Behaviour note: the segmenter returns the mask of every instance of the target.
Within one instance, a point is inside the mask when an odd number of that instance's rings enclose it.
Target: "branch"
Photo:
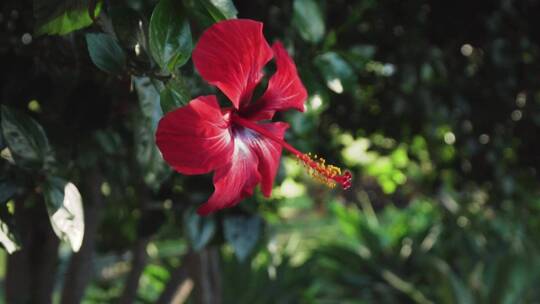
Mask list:
[[[119,301],[120,304],[129,304],[134,302],[136,298],[140,277],[142,274],[147,262],[147,257],[146,248],[149,242],[149,238],[144,238],[137,240],[133,249],[133,257],[131,265],[131,270],[126,280],[123,293]]]
[[[21,233],[22,249],[7,257],[7,270],[5,287],[6,303],[51,303],[57,266],[59,240],[52,230],[43,202],[39,201],[34,205],[30,207],[26,207],[23,200],[16,200],[16,206],[15,219],[18,228]]]

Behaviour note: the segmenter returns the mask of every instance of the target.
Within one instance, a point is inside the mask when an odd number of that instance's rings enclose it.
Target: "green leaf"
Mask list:
[[[172,72],[186,63],[191,56],[192,44],[191,29],[180,1],[170,0],[161,0],[155,8],[150,21],[149,34],[150,50],[153,57],[162,69]]]
[[[466,283],[458,276],[454,272],[446,262],[438,258],[435,258],[430,261],[440,276],[438,279],[439,283],[439,288],[443,289],[447,296],[446,303],[458,303],[471,304],[475,302],[474,297],[469,288],[468,290]]]
[[[152,131],[156,131],[157,125],[163,114],[160,103],[160,98],[159,89],[163,86],[162,82],[154,81],[147,77],[134,77],[133,80],[134,86],[138,95],[139,103],[140,108],[143,116],[151,121],[151,125]]]
[[[56,177],[48,177],[43,185],[44,198],[52,227],[56,235],[63,241],[68,243],[74,252],[78,252],[82,244],[84,235],[84,216],[81,196],[76,186],[72,183]]]
[[[357,83],[357,77],[350,65],[344,59],[334,52],[328,52],[315,57],[315,64],[324,78],[329,89],[339,94],[348,89],[352,88]]]
[[[145,25],[143,20],[137,11],[127,7],[122,6],[120,7],[115,7],[110,9],[109,13],[114,30],[114,33],[121,45],[133,51],[138,43],[140,50],[146,46],[146,39],[144,31]]]
[[[325,24],[322,15],[321,10],[318,5],[314,0],[295,0],[293,4],[293,25],[297,30],[303,39],[310,42],[315,43],[319,42],[324,37],[325,29]]]
[[[1,219],[0,220],[0,242],[8,253],[9,254],[10,254],[20,249],[20,243],[17,236],[13,232],[13,227],[5,222]]]
[[[170,175],[171,171],[163,159],[155,143],[155,132],[159,121],[163,115],[160,103],[160,98],[157,87],[163,85],[159,82],[152,83],[149,78],[145,77],[133,78],[134,85],[138,95],[140,109],[142,115],[135,117],[135,139],[136,158],[142,173],[145,183],[150,187],[157,190],[163,181]]]
[[[210,15],[216,22],[229,19],[233,19],[237,17],[238,12],[234,4],[231,0],[201,0],[201,2],[204,6]]]
[[[16,163],[20,162],[24,166],[37,167],[41,168],[50,161],[54,159],[47,137],[42,127],[34,120],[30,117],[17,111],[11,109],[3,105],[1,107],[1,123],[3,135],[9,149]]]
[[[93,63],[100,69],[109,73],[115,73],[117,74],[122,72],[126,64],[126,58],[124,52],[114,37],[110,35],[102,33],[89,33],[85,36],[90,57]]]
[[[183,79],[175,78],[170,80],[160,94],[160,100],[161,106],[163,113],[169,112],[179,107],[186,105],[190,100],[190,95],[188,90],[182,80]]]
[[[191,211],[186,212],[186,216],[185,220],[188,237],[190,239],[192,247],[195,251],[199,251],[205,247],[215,234],[216,226],[214,218],[211,216],[200,217],[194,210],[189,210]]]
[[[14,229],[14,221],[12,212],[10,212],[7,202],[12,197],[16,194],[17,189],[16,185],[8,180],[1,180],[0,183],[0,242],[9,254],[10,254],[20,249],[20,242],[18,237]]]
[[[101,6],[101,1],[85,0],[33,0],[35,23],[35,31],[36,35],[48,34],[53,35],[64,35],[92,24],[92,18],[100,14]]]
[[[225,238],[232,246],[234,248],[235,254],[239,261],[244,261],[252,251],[259,238],[262,225],[262,221],[260,217],[256,216],[249,217],[247,216],[236,215],[232,216],[225,217],[223,224],[224,226],[224,234]]]

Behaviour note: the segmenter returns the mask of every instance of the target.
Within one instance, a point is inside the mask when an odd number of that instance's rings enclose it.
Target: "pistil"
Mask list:
[[[243,127],[248,128],[280,144],[285,149],[294,154],[297,158],[307,170],[308,174],[318,181],[326,185],[331,188],[334,188],[338,183],[345,190],[351,187],[352,175],[350,171],[346,170],[342,173],[342,171],[339,167],[332,165],[326,164],[326,160],[316,155],[312,156],[311,153],[306,154],[301,152],[285,141],[254,122],[243,118],[235,114],[231,115],[232,121]]]

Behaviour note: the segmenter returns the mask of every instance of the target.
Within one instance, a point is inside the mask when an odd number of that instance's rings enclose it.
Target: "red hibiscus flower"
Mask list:
[[[156,142],[165,159],[176,171],[187,175],[208,173],[214,171],[213,179],[215,190],[210,199],[197,210],[199,214],[204,215],[217,210],[235,205],[247,196],[251,196],[256,185],[260,184],[262,193],[268,198],[271,194],[273,182],[279,166],[282,147],[291,152],[307,167],[313,176],[331,186],[341,184],[345,189],[350,186],[351,176],[349,171],[342,175],[337,167],[324,164],[324,160],[313,158],[298,151],[282,139],[289,124],[282,122],[270,122],[275,112],[290,109],[303,111],[307,93],[297,73],[295,65],[280,42],[276,42],[271,49],[262,33],[262,23],[238,19],[216,23],[204,32],[193,52],[193,62],[202,77],[209,83],[219,88],[230,100],[233,108],[220,108],[215,95],[201,96],[164,116],[157,127]],[[265,93],[257,101],[251,101],[254,90],[263,77],[263,67],[274,57],[277,69],[270,79]]]

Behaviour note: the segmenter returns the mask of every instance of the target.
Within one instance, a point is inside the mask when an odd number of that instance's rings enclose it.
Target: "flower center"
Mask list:
[[[272,133],[251,121],[243,118],[234,113],[231,117],[232,121],[243,127],[248,128],[280,144],[284,148],[295,155],[297,158],[307,170],[308,174],[318,181],[326,185],[331,188],[334,188],[337,184],[341,185],[344,190],[350,188],[352,181],[352,175],[350,171],[346,170],[342,173],[342,170],[334,165],[326,164],[325,159],[317,156],[318,155],[312,156],[311,153],[306,154],[302,153],[289,144]]]

